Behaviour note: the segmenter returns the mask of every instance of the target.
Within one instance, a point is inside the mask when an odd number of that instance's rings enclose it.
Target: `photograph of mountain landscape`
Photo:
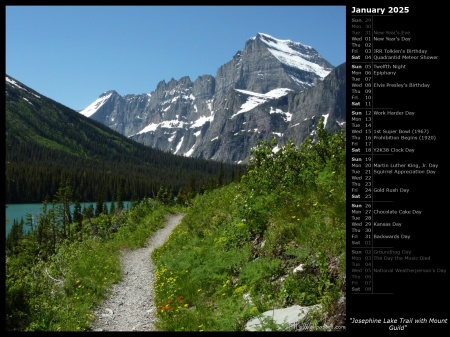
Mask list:
[[[5,253],[5,327],[9,331],[346,331],[346,6],[6,6],[5,149],[6,248]]]

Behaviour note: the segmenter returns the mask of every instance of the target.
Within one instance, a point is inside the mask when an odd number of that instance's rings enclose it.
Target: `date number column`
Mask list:
[[[350,241],[351,293],[369,294],[373,293],[373,266],[372,262],[373,248],[373,223],[372,219],[373,191],[372,180],[373,176],[372,167],[373,156],[372,151],[372,135],[373,131],[372,110],[372,80],[372,17],[352,15],[351,31],[350,98],[350,144],[351,160],[349,188],[350,204],[350,231],[349,235]]]

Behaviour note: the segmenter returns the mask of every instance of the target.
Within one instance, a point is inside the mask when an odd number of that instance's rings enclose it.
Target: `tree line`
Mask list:
[[[7,86],[6,91],[5,178],[5,203],[19,203],[42,202],[48,195],[53,196],[58,189],[61,179],[70,178],[73,185],[74,193],[87,203],[99,199],[112,200],[119,186],[123,186],[123,197],[127,200],[136,200],[146,197],[154,198],[162,186],[172,191],[175,196],[180,189],[186,190],[192,187],[192,179],[195,179],[196,189],[210,184],[213,179],[217,185],[232,180],[239,176],[242,166],[222,163],[196,158],[188,158],[148,147],[127,138],[104,125],[88,118],[56,102],[41,95],[33,95],[29,91],[21,90],[13,86]]]
[[[80,200],[86,202],[95,201],[100,198],[106,201],[113,199],[120,185],[124,200],[137,200],[146,197],[155,198],[161,186],[168,189],[174,196],[178,194],[180,189],[184,191],[209,188],[217,184],[221,185],[237,178],[243,172],[240,167],[222,163],[194,160],[187,164],[183,164],[181,160],[175,161],[163,151],[151,161],[145,161],[145,157],[137,161],[134,157],[123,157],[119,160],[97,160],[82,158],[61,153],[56,155],[50,150],[30,144],[17,144],[7,152],[6,161],[5,199],[7,203],[19,203],[42,202],[46,196],[56,194],[61,179],[68,176],[72,182],[75,195],[79,196]]]

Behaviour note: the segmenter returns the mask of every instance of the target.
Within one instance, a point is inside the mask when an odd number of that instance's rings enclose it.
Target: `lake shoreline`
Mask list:
[[[26,221],[27,214],[31,214],[33,217],[42,214],[42,208],[45,203],[16,203],[12,204],[6,204],[5,211],[5,226],[6,236],[8,236],[14,220],[21,221],[22,219]],[[80,202],[81,209],[92,206],[95,208],[97,202]],[[131,206],[132,202],[130,201],[124,201],[123,203],[126,210]],[[24,233],[31,231],[31,227],[24,224],[23,229]],[[104,204],[109,211],[111,207],[112,201],[104,202]],[[72,214],[74,210],[74,204],[71,204],[70,207]],[[52,207],[53,203],[49,203],[47,207]],[[117,201],[114,201],[115,205],[117,205]]]

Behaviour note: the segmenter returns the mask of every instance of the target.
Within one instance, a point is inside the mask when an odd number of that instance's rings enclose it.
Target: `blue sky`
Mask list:
[[[75,110],[82,110],[94,101],[105,91],[116,90],[120,95],[149,93],[155,90],[159,82],[189,76],[193,82],[199,76],[206,74],[215,76],[218,68],[229,61],[236,52],[243,49],[247,40],[260,32],[282,40],[290,40],[311,46],[333,65],[337,66],[346,61],[345,32],[345,6],[6,6],[6,74],[48,97]]]

